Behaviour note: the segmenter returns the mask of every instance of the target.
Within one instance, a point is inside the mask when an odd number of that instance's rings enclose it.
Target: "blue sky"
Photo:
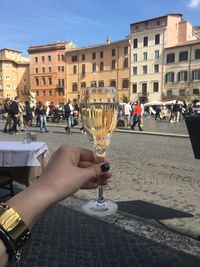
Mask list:
[[[37,45],[51,43],[58,40],[72,41],[80,47],[90,45],[101,44],[105,42],[107,36],[110,36],[111,40],[116,41],[122,39],[129,34],[129,30],[130,24],[142,20],[164,15],[168,13],[182,13],[185,19],[189,20],[194,25],[200,25],[200,0],[138,0],[140,1],[132,0],[64,0],[1,0],[0,40],[0,49],[9,48],[21,51],[25,55],[27,55],[27,48],[31,45]]]

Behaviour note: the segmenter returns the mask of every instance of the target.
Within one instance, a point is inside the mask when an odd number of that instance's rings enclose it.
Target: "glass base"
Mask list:
[[[89,201],[84,204],[83,205],[83,211],[88,214],[91,215],[93,215],[101,217],[110,215],[116,212],[118,208],[118,205],[114,202],[110,200],[106,199],[107,200],[103,200],[105,201],[101,203],[96,200]]]

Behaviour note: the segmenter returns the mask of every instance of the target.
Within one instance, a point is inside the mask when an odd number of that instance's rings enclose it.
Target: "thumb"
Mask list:
[[[98,164],[94,164],[86,168],[83,168],[81,172],[81,177],[86,181],[92,178],[95,178],[109,171],[110,167],[108,163],[102,163]]]

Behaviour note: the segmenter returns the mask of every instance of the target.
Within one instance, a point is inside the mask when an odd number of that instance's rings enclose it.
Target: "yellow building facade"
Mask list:
[[[14,50],[5,48],[5,49],[0,50],[0,98],[3,99],[8,98],[12,99],[16,96],[18,95],[22,101],[24,99],[30,87],[29,80],[29,59],[25,57],[23,57],[21,52]]]
[[[104,44],[92,46],[73,49],[66,52],[66,62],[67,84],[67,100],[70,99],[70,100],[77,99],[79,102],[80,95],[80,91],[82,87],[112,86],[116,87],[118,93],[119,101],[123,102],[127,99],[129,99],[129,94],[130,90],[129,86],[130,66],[130,46],[128,38],[120,41],[114,42],[110,42],[109,40]]]

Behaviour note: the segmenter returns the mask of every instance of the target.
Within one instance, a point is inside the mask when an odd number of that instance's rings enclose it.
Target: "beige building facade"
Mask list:
[[[66,52],[67,80],[67,99],[71,100],[76,99],[79,103],[80,95],[80,91],[82,87],[113,86],[117,88],[120,103],[125,101],[125,100],[129,99],[129,94],[130,90],[129,86],[130,66],[129,57],[130,59],[130,46],[128,38],[120,41],[114,42],[110,42],[109,40],[104,44],[74,49]]]
[[[190,23],[186,21],[183,21],[181,14],[168,14],[168,15],[147,20],[131,24],[130,27],[131,59],[130,82],[130,99],[134,101],[139,99],[144,102],[148,101],[161,100],[163,95],[164,87],[164,64],[165,66],[164,54],[165,48],[171,45],[177,45],[181,42],[197,39],[192,33],[192,27]]]
[[[192,100],[199,99],[200,91],[200,39],[194,41],[184,42],[176,46],[166,48],[164,55],[165,60],[164,71],[164,76],[163,78],[164,82],[163,99],[173,99],[175,98],[185,100],[191,102]]]
[[[19,96],[21,100],[24,100],[26,94],[30,87],[29,80],[29,59],[25,57],[23,57],[21,52],[14,50],[5,48],[5,49],[0,50],[0,98],[3,99],[8,98],[12,99],[16,96]]]

